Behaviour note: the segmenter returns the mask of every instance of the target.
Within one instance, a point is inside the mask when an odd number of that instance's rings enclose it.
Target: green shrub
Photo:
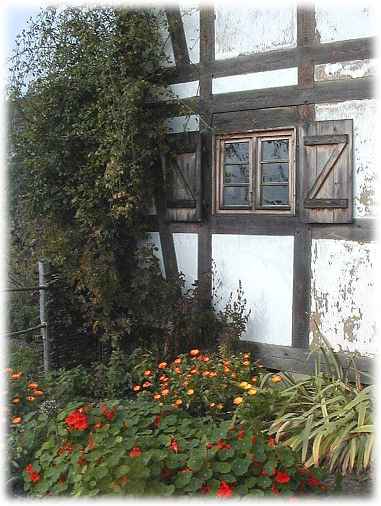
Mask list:
[[[302,493],[323,493],[324,489],[320,482],[321,476],[319,471],[310,472],[300,468],[291,449],[273,445],[273,440],[267,441],[250,429],[231,421],[213,422],[210,417],[194,418],[183,411],[159,406],[156,402],[141,400],[134,401],[115,401],[97,406],[71,403],[49,423],[47,439],[23,471],[26,492],[34,496],[87,496],[110,495],[155,496],[177,496],[205,494],[209,497],[291,495]]]

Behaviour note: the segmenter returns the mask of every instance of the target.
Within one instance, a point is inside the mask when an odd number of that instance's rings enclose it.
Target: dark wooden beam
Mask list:
[[[190,64],[190,60],[187,45],[183,23],[180,8],[178,7],[172,7],[165,10],[168,22],[168,27],[173,49],[176,65],[176,67],[181,67],[182,65],[186,65]]]
[[[271,369],[288,371],[303,374],[313,374],[315,370],[315,358],[310,349],[301,348],[286,346],[265,344],[248,341],[240,341],[239,345],[239,349],[243,351],[252,351],[255,359],[260,360],[263,365]],[[360,371],[360,381],[368,385],[374,381],[374,360],[364,357],[360,357],[355,360],[357,369]],[[350,361],[350,354],[340,352],[337,355],[342,365],[348,371],[350,379],[355,380],[355,372]],[[328,372],[328,369],[322,356],[321,358],[322,370]]]
[[[356,220],[351,224],[311,224],[312,238],[315,239],[325,239],[340,240],[364,242],[371,242],[377,240],[375,239],[377,224],[375,218],[365,218]]]
[[[313,5],[298,5],[297,12],[297,44],[298,48],[302,48],[312,46],[316,40],[316,32],[315,9]],[[313,88],[314,84],[314,65],[313,61],[305,61],[303,60],[298,63],[298,84],[300,88]]]
[[[174,69],[167,69],[168,77],[172,83],[186,82],[199,79],[203,72],[209,72],[215,78],[241,74],[274,70],[293,67],[307,63],[320,64],[369,59],[375,57],[375,38],[369,37],[322,44],[313,44],[292,48],[276,50],[240,56],[233,58],[213,61],[208,69],[202,69],[200,64],[180,65]]]

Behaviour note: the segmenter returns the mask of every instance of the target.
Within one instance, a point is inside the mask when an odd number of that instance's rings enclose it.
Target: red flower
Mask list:
[[[320,480],[319,480],[313,475],[312,475],[308,477],[307,482],[311,487],[319,486],[321,484]]]
[[[237,435],[237,439],[239,440],[243,439],[245,435],[245,431],[244,430],[240,430],[242,431],[239,431]]]
[[[73,452],[73,448],[71,444],[69,444],[71,443],[66,441],[62,447],[60,447],[58,451],[59,455],[61,455],[65,453],[71,454]]]
[[[75,429],[80,431],[85,430],[87,429],[89,425],[88,422],[88,418],[86,414],[79,410],[74,410],[65,418],[65,422],[67,426],[71,429]]]
[[[153,423],[155,427],[159,427],[161,422],[161,418],[158,414],[155,418]]]
[[[277,489],[275,485],[272,485],[272,489],[271,490],[274,495],[280,495],[280,491]]]
[[[275,476],[275,480],[277,483],[284,484],[289,482],[290,480],[290,476],[286,473],[279,471],[278,470]]]
[[[129,453],[129,456],[133,458],[139,457],[142,453],[141,449],[138,447],[133,447]]]
[[[40,474],[33,468],[32,464],[28,464],[25,469],[26,472],[29,476],[29,480],[33,482],[38,482],[41,478]]]
[[[220,449],[230,449],[231,447],[231,445],[227,443],[225,443],[223,439],[219,439],[216,444],[215,446],[216,446]]]
[[[274,437],[270,436],[268,439],[268,445],[270,448],[274,448],[276,446],[276,442]]]
[[[211,487],[209,485],[205,484],[204,483],[200,489],[199,489],[201,493],[205,495],[209,493],[211,489]]]
[[[180,452],[179,451],[179,446],[176,440],[177,439],[172,438],[171,441],[169,448],[176,453]]]
[[[216,496],[219,497],[231,497],[233,494],[233,488],[228,485],[225,481],[221,481],[220,485],[216,493]]]
[[[106,405],[102,404],[100,407],[101,413],[110,421],[111,421],[115,418],[116,414],[116,411],[115,406],[111,411]]]

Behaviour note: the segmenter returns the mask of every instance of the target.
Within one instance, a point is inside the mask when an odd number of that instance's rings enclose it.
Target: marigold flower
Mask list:
[[[233,402],[235,405],[239,405],[243,402],[243,398],[241,397],[236,397],[233,401]]]
[[[207,356],[203,356],[202,360],[204,361],[202,362],[209,362],[210,358]]]
[[[39,397],[44,395],[44,392],[41,390],[34,390],[33,394],[35,394],[33,395]]]
[[[174,361],[174,364],[178,365],[181,364],[182,360],[179,356],[178,359],[177,357]]]
[[[257,389],[256,388],[252,388],[248,390],[248,394],[253,396],[254,395],[258,394],[257,393]]]
[[[12,424],[18,425],[19,424],[22,422],[22,417],[18,416],[16,416],[12,418]]]
[[[142,453],[140,447],[133,447],[129,453],[129,455],[131,458],[135,458],[140,456]]]
[[[75,429],[81,431],[85,430],[87,429],[89,425],[88,423],[88,419],[87,415],[77,409],[73,411],[65,418],[65,422],[67,426],[71,429]]]
[[[167,363],[165,362],[161,362],[160,364],[159,362],[158,368],[161,369],[165,369],[167,367]]]
[[[250,353],[244,353],[243,355],[244,359],[249,359],[250,357]]]
[[[216,377],[218,373],[215,371],[211,371],[209,375],[209,377]]]
[[[271,381],[274,383],[277,383],[282,381],[282,377],[279,375],[275,375],[271,377]]]
[[[160,376],[159,379],[160,382],[165,382],[169,380],[169,378],[164,374]]]
[[[226,483],[226,482],[222,480],[220,483],[220,485],[216,493],[216,496],[219,497],[231,497],[233,494],[233,488]]]
[[[239,440],[243,439],[245,435],[245,431],[244,430],[240,430],[242,431],[239,431],[237,435],[237,439]]]
[[[144,387],[142,388],[148,388],[152,386],[152,383],[148,381],[147,381],[145,382],[144,382],[142,386]]]
[[[38,384],[36,383],[32,382],[30,383],[26,386],[30,389],[36,389],[38,388]]]
[[[202,374],[203,377],[209,377],[210,373],[209,371],[204,371]]]
[[[251,382],[254,383],[258,382],[257,381],[257,376],[256,378],[255,376],[251,378]]]
[[[169,393],[169,389],[164,389],[161,391],[161,395],[163,396],[167,396]]]
[[[18,404],[22,401],[21,400],[19,397],[17,397],[15,398],[11,401],[13,404]]]
[[[196,357],[198,354],[199,356],[200,350],[196,349],[192,349],[192,351],[191,349],[189,353],[192,357]]]
[[[180,399],[176,399],[175,401],[175,405],[177,406],[181,406],[183,403],[184,402]]]
[[[151,370],[147,370],[145,371],[144,372],[144,376],[147,377],[151,376],[152,374]]]
[[[28,396],[26,397],[27,401],[32,402],[36,399],[35,398],[34,396]]]
[[[181,369],[179,367],[175,367],[177,368],[174,368],[174,371],[178,374],[182,373],[181,372]]]
[[[198,373],[198,369],[196,368],[192,368],[190,371],[191,374],[193,375]]]
[[[289,482],[291,478],[290,477],[287,473],[279,471],[277,471],[277,472],[274,479],[277,483],[282,484],[288,483]]]
[[[217,404],[213,402],[209,404],[209,407],[214,408],[216,405]]]
[[[226,373],[229,373],[230,371],[231,370],[227,367],[224,367],[223,371]]]
[[[141,386],[139,385],[134,385],[133,387],[133,391],[137,392],[141,390]]]
[[[244,381],[240,383],[239,386],[244,389],[248,386],[248,383],[245,381]]]
[[[11,374],[11,379],[16,380],[20,379],[23,374],[22,372],[19,372]]]
[[[153,395],[153,399],[155,400],[159,400],[161,399],[161,395],[158,393],[157,393]]]
[[[191,396],[192,395],[194,394],[194,390],[192,389],[188,389],[187,391],[187,395]]]

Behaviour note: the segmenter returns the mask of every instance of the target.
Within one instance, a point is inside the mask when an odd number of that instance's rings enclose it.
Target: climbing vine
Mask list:
[[[23,245],[25,255],[46,256],[65,279],[79,308],[87,331],[101,337],[122,333],[128,326],[126,319],[129,298],[128,281],[136,264],[134,253],[137,242],[146,232],[145,215],[155,193],[161,191],[160,156],[166,149],[166,118],[177,106],[173,101],[159,107],[156,100],[166,92],[167,80],[163,64],[165,59],[160,31],[160,16],[152,10],[133,10],[109,8],[49,8],[41,11],[20,36],[11,62],[9,92],[11,153],[9,168],[11,218],[15,230],[22,226],[32,232],[32,243]]]

